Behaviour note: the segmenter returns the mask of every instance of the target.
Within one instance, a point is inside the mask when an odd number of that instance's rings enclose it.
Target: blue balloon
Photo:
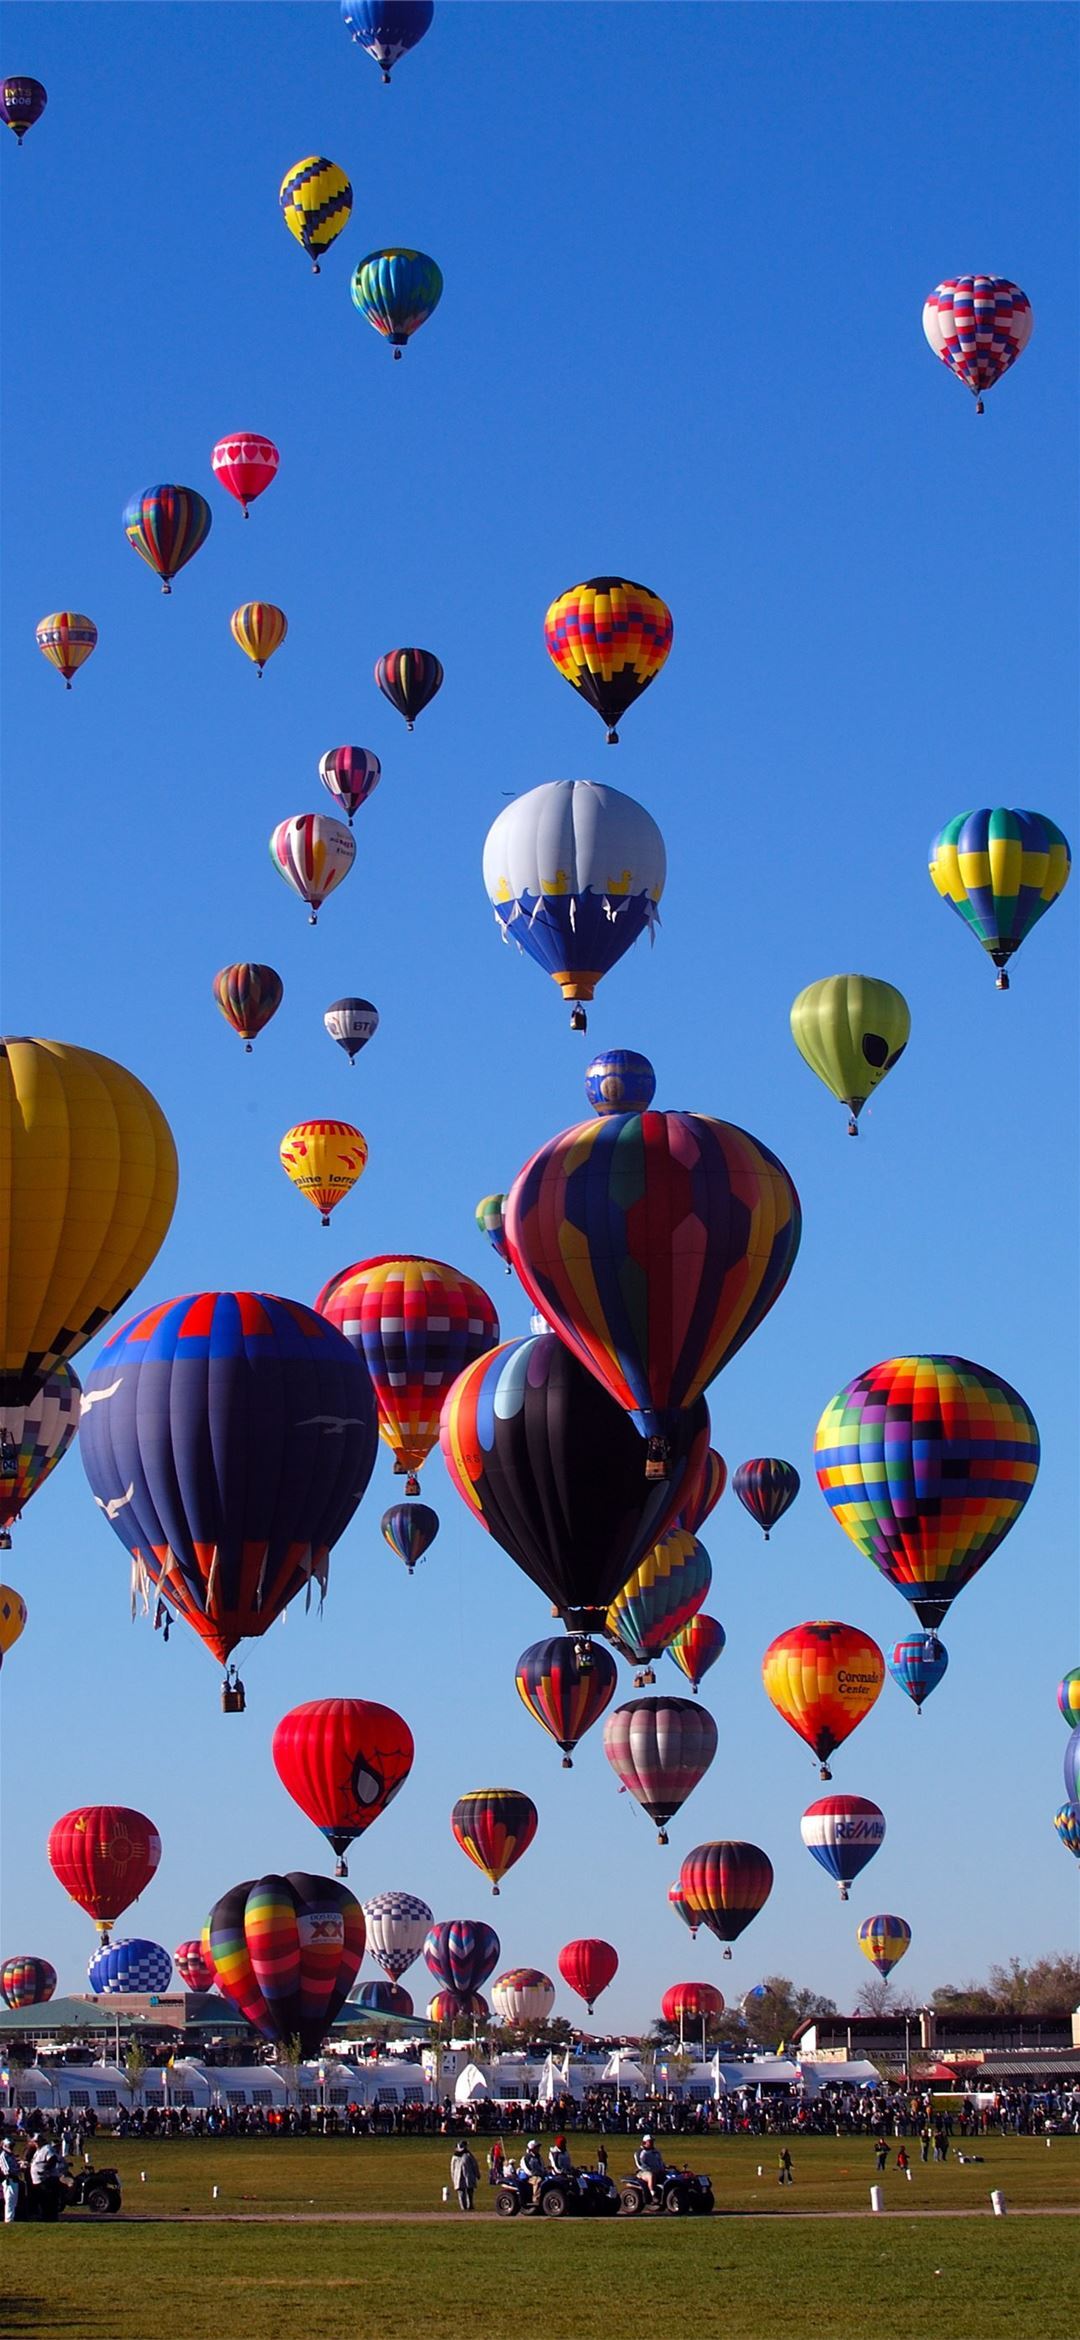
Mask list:
[[[1060,1839],[1067,1849],[1080,1860],[1080,1803],[1071,1801],[1064,1804],[1055,1814],[1053,1823]]]
[[[430,28],[434,14],[434,0],[341,0],[342,20],[352,39],[381,66],[383,82],[389,84],[393,65],[419,42]]]
[[[602,1116],[615,1113],[646,1111],[652,1102],[656,1088],[656,1075],[653,1067],[645,1056],[633,1050],[616,1050],[601,1052],[588,1066],[585,1077],[586,1095],[595,1112]]]
[[[1069,1802],[1080,1804],[1080,1724],[1071,1731],[1065,1752],[1064,1765],[1064,1778],[1066,1798]]]
[[[886,1659],[890,1674],[919,1710],[926,1698],[942,1679],[948,1667],[948,1652],[934,1633],[926,1633],[908,1637],[896,1643]]]
[[[414,2003],[409,1993],[399,1985],[385,1980],[372,1980],[362,1985],[348,2002],[348,2007],[389,2017],[410,2018],[414,2015]]]
[[[117,1995],[130,1992],[162,1994],[168,1991],[172,1976],[172,1958],[162,1946],[141,1937],[116,1941],[101,1949],[89,1963],[87,1971],[91,1988],[96,1995]]]

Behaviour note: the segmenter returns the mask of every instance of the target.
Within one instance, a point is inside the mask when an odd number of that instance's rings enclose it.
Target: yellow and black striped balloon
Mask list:
[[[351,185],[344,171],[325,157],[309,156],[296,163],[285,175],[279,193],[280,206],[287,226],[313,262],[313,273],[319,274],[318,258],[345,228],[351,214],[353,195]]]

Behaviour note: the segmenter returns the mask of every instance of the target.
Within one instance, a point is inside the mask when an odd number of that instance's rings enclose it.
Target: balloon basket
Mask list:
[[[9,1532],[5,1530],[0,1533],[0,1550],[7,1551],[12,1550],[12,1540]]]
[[[224,1714],[243,1713],[246,1708],[246,1696],[244,1688],[234,1666],[226,1674],[222,1683],[221,1694],[221,1709]]]
[[[1010,990],[1010,982],[1008,974],[1003,967],[998,973],[996,980],[996,987],[999,991],[1004,992]]]
[[[562,1760],[561,1768],[565,1769],[569,1769],[573,1768],[572,1757],[568,1754],[564,1754]]]
[[[575,1032],[587,1032],[587,1016],[583,1007],[576,1005],[572,1009],[570,1020],[570,1029]]]

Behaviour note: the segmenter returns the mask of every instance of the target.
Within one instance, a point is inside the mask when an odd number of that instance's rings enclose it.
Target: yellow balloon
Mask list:
[[[21,1635],[27,1622],[27,1608],[20,1595],[11,1587],[0,1583],[0,1658],[7,1654]]]
[[[903,995],[887,982],[861,975],[851,974],[825,978],[806,987],[795,1000],[789,1013],[793,1038],[804,1059],[821,1080],[850,1111],[849,1134],[858,1135],[857,1117],[865,1102],[902,1055],[910,1035],[910,1013]]]
[[[265,664],[284,640],[288,630],[288,622],[284,612],[278,606],[262,602],[250,602],[237,609],[230,618],[230,629],[234,639],[255,665],[260,679]]]
[[[280,1161],[291,1181],[322,1214],[322,1225],[328,1226],[330,1213],[362,1176],[368,1157],[368,1145],[360,1130],[343,1121],[318,1120],[293,1126],[280,1143]]]
[[[178,1180],[176,1149],[165,1117],[149,1090],[125,1068],[98,1053],[47,1039],[0,1039],[0,1225],[5,1239],[0,1261],[0,1405],[24,1405],[58,1362],[74,1355],[125,1301],[152,1263],[164,1239],[174,1211]]]

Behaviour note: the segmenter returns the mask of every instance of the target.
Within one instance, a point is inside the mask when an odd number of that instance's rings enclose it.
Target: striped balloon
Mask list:
[[[3,1448],[3,1470],[0,1476],[0,1550],[11,1548],[10,1527],[68,1450],[78,1430],[82,1390],[73,1368],[65,1361],[56,1366],[26,1403],[0,1407],[0,1442]]]
[[[288,621],[284,612],[276,605],[257,600],[242,605],[233,612],[229,622],[233,638],[256,667],[260,680],[266,663],[283,642],[288,632]]]
[[[506,1267],[507,1273],[512,1273],[505,1237],[504,1224],[505,1194],[494,1192],[481,1198],[476,1206],[474,1216],[478,1230],[487,1240]]]
[[[607,1651],[599,1644],[588,1645],[587,1658],[579,1637],[556,1636],[530,1646],[519,1658],[514,1679],[522,1703],[563,1750],[563,1768],[572,1768],[572,1750],[608,1707],[617,1685],[617,1667]]]
[[[697,1913],[690,1903],[680,1880],[668,1887],[668,1902],[682,1922],[688,1927],[692,1937],[696,1937],[700,1921]]]
[[[262,963],[243,962],[230,965],[220,970],[213,980],[213,995],[223,1017],[245,1041],[245,1052],[251,1053],[253,1039],[261,1032],[276,1013],[283,999],[283,983],[275,969]]]
[[[375,661],[374,678],[379,689],[389,702],[405,719],[407,730],[413,731],[416,718],[437,694],[444,680],[444,669],[435,654],[420,648],[411,647],[390,650]]]
[[[775,1638],[766,1651],[761,1665],[765,1690],[776,1711],[816,1754],[823,1780],[829,1780],[828,1758],[866,1717],[879,1696],[885,1677],[884,1658],[876,1643],[863,1631],[838,1621],[815,1619],[791,1628]]]
[[[375,1979],[362,1984],[347,2004],[363,2012],[398,2019],[411,2019],[414,2014],[414,2003],[410,1994],[392,1981]]]
[[[1031,303],[1019,287],[1008,279],[987,275],[969,275],[941,282],[923,305],[923,330],[933,352],[976,397],[976,413],[984,413],[982,393],[994,385],[1015,362],[1030,339],[1033,322]]]
[[[668,1646],[670,1655],[691,1684],[696,1697],[701,1679],[721,1655],[726,1645],[726,1636],[723,1626],[716,1620],[699,1610],[678,1632]]]
[[[682,1506],[677,1524],[693,1535],[698,1535],[702,1526],[720,1500],[726,1488],[728,1475],[726,1462],[717,1449],[709,1447],[690,1500]]]
[[[938,895],[955,911],[998,969],[997,989],[1009,989],[1008,963],[1028,934],[1063,891],[1072,865],[1067,838],[1047,816],[1021,809],[986,807],[953,818],[931,843],[929,873]]]
[[[645,1557],[608,1609],[605,1629],[610,1639],[640,1668],[639,1683],[656,1679],[648,1660],[661,1654],[704,1602],[712,1582],[711,1562],[703,1545],[679,1526],[670,1530]]]
[[[162,579],[162,593],[171,594],[171,580],[202,546],[210,532],[213,518],[209,504],[196,490],[162,482],[131,498],[123,513],[123,526],[129,542],[150,568]]]
[[[210,1993],[215,1989],[216,1977],[212,1962],[207,1955],[199,1938],[189,1938],[178,1945],[173,1954],[173,1962],[187,1990],[197,1993]]]
[[[309,924],[316,925],[319,908],[352,868],[356,851],[355,840],[348,828],[326,815],[303,814],[290,817],[276,826],[269,841],[270,857],[286,881],[310,908]]]
[[[724,2012],[725,2002],[723,1995],[716,1987],[706,1982],[683,1982],[673,1986],[664,1994],[661,2004],[661,2013],[665,2024],[682,2026],[687,2020],[698,2021],[714,2019]]]
[[[880,1913],[863,1920],[857,1931],[858,1947],[883,1978],[888,1980],[892,1970],[906,1953],[912,1938],[911,1927],[904,1918],[889,1913]]]
[[[717,1745],[716,1724],[707,1709],[680,1698],[642,1697],[617,1708],[604,1725],[604,1753],[622,1784],[656,1824],[659,1844],[667,1845],[666,1825],[698,1784],[715,1757]]]
[[[755,1457],[739,1465],[734,1473],[733,1488],[738,1500],[763,1531],[765,1542],[769,1541],[771,1530],[793,1504],[800,1490],[800,1476],[794,1465],[779,1457]]]
[[[912,1701],[919,1712],[925,1700],[945,1675],[948,1664],[948,1655],[942,1642],[933,1632],[903,1638],[894,1645],[886,1660],[891,1677]]]
[[[295,1872],[240,1884],[221,1898],[211,1911],[202,1940],[213,1961],[221,1991],[266,2038],[281,2046],[298,2037],[304,2057],[317,2053],[349,1993],[361,1964],[365,1943],[365,1923],[361,1906],[346,1886],[335,1880]]]
[[[66,688],[70,690],[73,676],[92,654],[98,642],[98,630],[92,619],[80,613],[66,610],[49,614],[37,624],[36,639],[39,650],[64,678]]]
[[[680,1884],[697,1926],[703,1926],[725,1945],[724,1958],[731,1958],[730,1944],[742,1934],[770,1897],[774,1877],[773,1866],[767,1854],[752,1842],[722,1840],[699,1844],[685,1857],[680,1870]]]
[[[320,274],[319,257],[341,233],[348,223],[352,208],[353,190],[345,172],[325,156],[311,155],[293,165],[283,179],[279,192],[279,202],[286,226],[312,261],[312,274]]]
[[[383,1514],[380,1524],[382,1536],[392,1552],[403,1561],[410,1577],[434,1541],[439,1529],[439,1518],[432,1508],[420,1502],[413,1501],[392,1506]]]
[[[1080,1802],[1070,1801],[1062,1805],[1054,1815],[1053,1824],[1060,1840],[1068,1851],[1080,1860]]]
[[[500,1956],[501,1944],[497,1932],[485,1922],[466,1918],[454,1918],[431,1927],[424,1940],[423,1950],[426,1963],[434,1979],[441,1987],[467,1997],[479,1991],[490,1976]]]
[[[370,750],[354,745],[342,745],[327,751],[319,760],[319,775],[323,785],[347,815],[350,828],[355,814],[375,790],[381,777],[380,759]]]
[[[493,1894],[499,1895],[501,1879],[530,1846],[536,1833],[538,1816],[534,1802],[521,1791],[505,1788],[487,1788],[469,1792],[458,1799],[451,1813],[451,1828],[459,1846],[491,1881]]]
[[[392,346],[395,359],[399,359],[409,339],[433,313],[443,294],[443,275],[437,263],[426,254],[409,248],[388,248],[368,254],[356,267],[351,283],[351,298],[356,309]]]
[[[548,1976],[536,1968],[524,1967],[509,1970],[498,1977],[491,1987],[491,2002],[496,2014],[505,2025],[519,2028],[546,2022],[554,2005],[556,1988]]]
[[[800,1820],[801,1840],[815,1859],[837,1883],[841,1901],[848,1901],[849,1886],[879,1849],[885,1837],[886,1823],[880,1808],[866,1798],[848,1794],[823,1797],[809,1807]]]
[[[19,1955],[7,1959],[0,1968],[0,1997],[10,2009],[16,2010],[46,2003],[54,1996],[57,1980],[56,1971],[48,1961],[33,1956]]]
[[[1070,1730],[1080,1724],[1080,1665],[1067,1671],[1058,1686],[1057,1699],[1058,1709]]]
[[[439,2027],[447,2027],[468,2022],[470,2026],[486,2023],[491,2015],[487,2000],[480,1994],[463,1995],[452,1991],[440,1991],[429,2001],[426,2012],[428,2022]]]

